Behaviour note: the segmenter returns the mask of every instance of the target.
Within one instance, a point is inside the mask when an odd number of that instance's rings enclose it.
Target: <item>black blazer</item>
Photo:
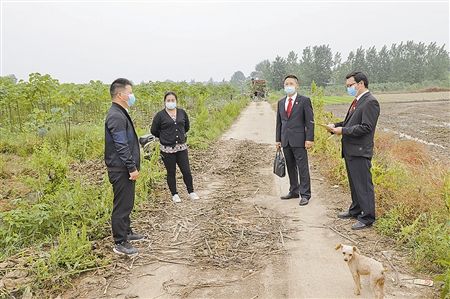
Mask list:
[[[105,122],[105,153],[104,155],[105,163],[109,171],[128,172],[132,172],[140,169],[140,151],[138,139],[134,126],[130,117],[126,110],[121,106],[115,103],[112,103],[107,115]]]
[[[187,138],[186,134],[190,128],[190,124],[188,116],[186,112],[182,109],[177,108],[177,114],[175,122],[165,109],[158,112],[155,116],[152,122],[151,129],[151,133],[155,136],[159,138],[161,144],[167,146],[174,146],[178,144],[182,144],[186,142]]]
[[[305,141],[314,141],[314,115],[311,101],[308,97],[297,95],[296,99],[293,101],[293,105],[290,117],[288,118],[285,108],[285,103],[288,97],[285,97],[278,101],[276,128],[276,142],[281,142],[282,147],[285,147],[289,145],[292,147],[305,147]]]
[[[342,132],[342,157],[347,156],[356,156],[370,158],[373,156],[374,139],[374,135],[380,111],[380,107],[378,102],[374,96],[369,92],[361,97],[358,101],[355,109],[351,114],[349,109],[345,118],[342,122],[335,123],[335,127],[343,127]]]

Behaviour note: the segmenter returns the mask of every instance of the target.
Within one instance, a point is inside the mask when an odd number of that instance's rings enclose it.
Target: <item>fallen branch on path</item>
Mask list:
[[[139,278],[147,276],[156,276],[154,274],[150,273],[146,273],[138,276],[136,277]]]
[[[206,238],[204,239],[206,244],[211,256],[213,256],[213,253],[209,244]]]
[[[112,283],[114,281],[115,277],[114,276],[106,286],[104,290],[103,295],[106,295],[107,291],[109,287]]]
[[[330,229],[342,237],[350,241],[355,244],[356,244],[360,243],[356,241],[348,236],[341,233],[337,230],[334,228],[330,226],[326,226]]]
[[[160,258],[150,254],[141,254],[142,256],[146,256],[154,259],[160,262],[175,264],[178,264],[192,266],[193,264],[191,263],[179,261],[173,260],[168,260]]]
[[[280,228],[279,232],[281,239],[281,241],[284,248],[285,244],[283,236],[281,229]]]
[[[178,241],[177,240],[178,238],[182,229],[182,225],[180,224],[176,234],[172,240],[172,242]]]
[[[261,217],[262,215],[262,214],[260,210],[257,206],[258,205],[254,205],[254,207],[258,212]]]

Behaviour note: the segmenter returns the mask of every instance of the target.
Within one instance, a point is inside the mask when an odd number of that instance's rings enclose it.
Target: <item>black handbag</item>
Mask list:
[[[274,174],[280,177],[285,177],[286,173],[285,166],[285,159],[280,149],[278,149],[275,156],[273,170]]]

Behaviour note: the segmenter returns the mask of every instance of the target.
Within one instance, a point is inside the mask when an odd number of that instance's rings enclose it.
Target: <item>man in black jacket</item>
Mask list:
[[[361,72],[354,72],[346,76],[346,83],[348,94],[355,97],[346,115],[344,121],[328,125],[330,132],[338,135],[342,135],[342,156],[345,161],[351,193],[352,203],[348,211],[337,214],[340,219],[355,218],[358,220],[351,228],[355,230],[367,228],[372,225],[375,220],[375,203],[374,188],[371,175],[371,160],[373,155],[374,139],[375,130],[380,111],[379,103],[373,95],[368,91],[368,80],[365,74]]]
[[[314,142],[314,116],[311,101],[308,97],[302,96],[297,94],[298,84],[298,78],[293,75],[287,75],[284,80],[284,88],[287,96],[282,98],[278,103],[276,126],[276,145],[279,150],[282,146],[286,162],[290,183],[289,193],[280,199],[288,199],[301,197],[299,205],[303,206],[308,204],[311,197],[311,188],[307,150],[313,146]]]
[[[110,93],[112,100],[112,104],[108,112],[105,123],[105,161],[108,172],[109,180],[113,187],[114,198],[113,203],[112,220],[111,218],[113,236],[115,244],[113,251],[118,254],[125,255],[133,255],[137,254],[137,249],[132,246],[128,241],[141,240],[143,236],[132,232],[130,224],[130,214],[134,206],[135,190],[135,182],[139,176],[140,162],[140,150],[137,135],[132,121],[128,113],[128,109],[135,103],[135,98],[132,92],[132,84],[128,79],[120,78],[114,81],[110,87]]]

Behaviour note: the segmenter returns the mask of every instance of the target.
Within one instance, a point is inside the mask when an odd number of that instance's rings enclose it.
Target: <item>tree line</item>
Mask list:
[[[362,47],[350,52],[345,62],[340,52],[333,52],[329,45],[311,46],[304,48],[300,56],[294,51],[289,52],[287,57],[276,56],[273,61],[267,60],[262,61],[255,66],[255,69],[247,79],[244,74],[240,71],[235,72],[231,78],[230,82],[235,85],[239,85],[249,78],[257,78],[267,80],[269,87],[276,90],[283,89],[282,78],[287,74],[296,74],[300,79],[302,85],[310,85],[313,81],[320,86],[340,84],[348,73],[354,70],[364,71],[368,76],[371,83],[404,82],[412,84],[430,80],[448,80],[450,63],[449,54],[444,45],[439,45],[435,42],[427,44],[421,42],[407,41],[389,46],[385,45],[379,50],[373,46],[367,49]]]

